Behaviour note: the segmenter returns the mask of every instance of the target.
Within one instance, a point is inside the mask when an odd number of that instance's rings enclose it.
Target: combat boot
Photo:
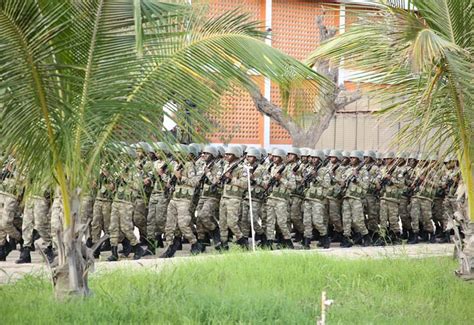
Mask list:
[[[166,250],[158,257],[160,258],[171,258],[174,256],[181,241],[180,239],[181,238],[175,237],[172,244],[168,246]]]
[[[312,238],[304,238],[303,243],[303,248],[306,249],[310,249],[311,239]]]
[[[398,233],[391,231],[390,236],[391,244],[394,245],[398,245],[402,244],[402,242],[401,238],[400,233]]]
[[[275,241],[271,240],[267,240],[265,244],[265,247],[262,247],[266,249],[273,250],[273,242]]]
[[[204,241],[198,240],[199,243],[200,241],[200,253],[204,253],[206,250],[206,246],[210,246],[210,244],[208,245],[203,242]]]
[[[408,240],[409,236],[409,231],[405,229],[404,228],[401,235],[401,239],[404,240]]]
[[[410,244],[418,244],[419,240],[418,242],[418,233],[416,233],[412,231],[410,231],[410,234],[409,239],[407,243]]]
[[[303,234],[296,230],[294,237],[294,241],[297,242],[302,242],[304,239]]]
[[[110,239],[106,239],[101,246],[100,251],[110,251],[111,249]]]
[[[443,231],[443,236],[440,240],[439,243],[450,243],[451,241],[450,237],[450,233],[449,231],[445,231],[444,233]]]
[[[357,232],[358,233],[353,233],[355,234],[351,237],[354,239],[352,239],[354,243],[354,245],[361,245],[362,243],[362,237],[361,233]]]
[[[201,253],[202,253],[203,245],[198,240],[197,242],[191,245],[191,254],[193,255],[197,255]]]
[[[285,239],[283,243],[283,248],[290,249],[294,249],[294,245],[291,239]]]
[[[132,247],[129,240],[126,238],[124,238],[122,242],[122,246],[123,248],[121,252],[124,257],[128,257],[132,251]]]
[[[3,246],[2,244],[0,247],[0,261],[6,261],[5,248],[4,244]]]
[[[177,237],[177,246],[176,246],[177,248],[176,249],[180,251],[183,250],[183,244],[185,241],[186,240],[182,241],[184,240],[180,237]],[[176,237],[175,238],[176,240]]]
[[[423,230],[421,234],[421,242],[428,242],[430,238],[429,234],[428,232]]]
[[[379,234],[377,238],[373,243],[373,246],[383,246],[387,245],[387,241],[388,237],[386,235],[382,236]]]
[[[22,264],[31,263],[30,247],[25,246],[25,247],[22,248],[19,259],[14,262],[17,264]]]
[[[267,238],[265,234],[262,234],[260,238],[260,242],[256,245],[261,248],[265,248],[267,244]]]
[[[362,246],[365,247],[372,246],[372,240],[370,234],[367,234],[362,237]]]
[[[331,238],[327,235],[326,235],[324,236],[323,237],[323,248],[325,249],[329,249],[330,247],[331,242]]]
[[[156,247],[163,248],[164,248],[164,244],[162,236],[162,234],[157,234],[155,239],[156,241]]]
[[[218,245],[216,245],[215,249],[220,252],[227,251],[229,250],[229,247],[228,242],[222,242],[218,243]]]
[[[100,247],[98,247],[94,250],[93,255],[93,256],[96,260],[97,259],[100,257]]]
[[[89,237],[86,241],[86,247],[91,248],[93,245],[92,239],[90,238]]]
[[[241,248],[249,250],[247,249],[249,249],[249,245],[248,240],[246,237],[242,237],[236,242]]]
[[[437,240],[434,232],[430,233],[428,233],[429,241],[429,243],[433,244],[438,242],[437,241]]]
[[[211,233],[212,240],[215,247],[221,240],[220,235],[220,231],[218,227],[216,227]]]
[[[139,243],[132,247],[133,249],[134,254],[133,258],[134,260],[138,260],[142,258],[145,252],[143,248],[141,247]]]
[[[43,252],[46,256],[48,260],[49,263],[52,264],[54,260],[55,257],[53,249],[51,245],[47,247]]]
[[[118,247],[116,246],[111,246],[111,252],[112,252],[111,256],[109,256],[107,260],[110,262],[117,261],[119,260],[118,251]]]
[[[156,246],[155,241],[150,239],[151,240],[147,240],[147,249],[145,251],[143,256],[148,256],[157,254],[156,253]]]
[[[353,244],[351,240],[351,239],[346,236],[343,236],[341,240],[340,247],[347,248],[349,248],[353,246]]]

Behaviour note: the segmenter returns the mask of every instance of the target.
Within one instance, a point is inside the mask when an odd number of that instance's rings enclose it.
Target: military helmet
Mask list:
[[[323,151],[321,150],[311,150],[311,157],[317,157],[321,160],[324,160],[325,159],[325,155]]]
[[[304,156],[309,156],[312,150],[308,150],[307,148],[301,148],[300,150],[302,158]]]
[[[267,152],[265,148],[261,148],[259,149],[262,156],[266,156],[267,154]]]
[[[406,152],[397,152],[396,157],[397,155],[397,158],[403,159],[407,159],[408,157],[408,153]]]
[[[383,156],[381,152],[377,151],[375,154],[376,159],[382,159]]]
[[[349,156],[351,157],[349,158],[358,158],[361,162],[363,159],[363,154],[362,152],[357,150],[352,150],[354,151],[351,151]]]
[[[230,146],[225,150],[225,154],[233,154],[236,158],[240,158],[242,155],[242,150],[240,146]]]
[[[395,159],[396,157],[395,158],[395,153],[391,151],[387,152],[385,152],[383,156],[383,159]]]
[[[285,150],[279,148],[275,148],[272,153],[273,156],[275,156],[279,157],[283,159],[285,159],[286,155],[286,154]]]
[[[169,153],[167,152],[169,151],[167,145],[162,142],[156,142],[154,143],[153,144],[153,145],[155,152],[162,151],[165,153]]]
[[[342,156],[345,157],[350,158],[351,154],[351,152],[347,151],[342,151]]]
[[[342,155],[340,151],[334,149],[330,151],[328,155],[330,157],[335,157],[340,160],[342,159]]]
[[[247,149],[247,156],[252,156],[256,158],[257,159],[261,159],[261,155],[260,151],[257,148],[251,147]]]
[[[224,156],[225,155],[225,151],[224,147],[219,145],[218,147],[217,145],[217,150],[220,156]]]
[[[429,157],[427,153],[419,153],[418,158],[418,160],[423,161],[429,160],[428,159]]]
[[[365,150],[363,154],[365,158],[366,157],[369,157],[373,159],[376,159],[376,155],[374,151],[372,150],[366,150],[366,152]]]
[[[430,153],[428,160],[433,161],[437,161],[438,159],[438,155],[436,153],[432,153],[431,155]]]
[[[141,148],[147,153],[154,152],[154,151],[151,145],[146,142],[139,142],[138,144],[139,148]]]
[[[418,158],[418,154],[415,152],[413,152],[408,155],[408,159],[413,159],[417,160]]]
[[[301,155],[301,152],[299,148],[295,147],[291,147],[287,152],[287,154],[293,154],[297,156],[298,157],[302,156]]]
[[[215,147],[211,145],[207,145],[207,147],[206,145],[202,151],[204,153],[208,153],[212,155],[214,159],[215,158],[218,156],[218,151]]]
[[[242,154],[246,152],[247,148],[247,145],[243,144],[241,144],[240,147],[242,151]]]
[[[200,155],[199,154],[201,151],[201,146],[199,144],[195,143],[192,143],[187,146],[190,148],[191,153],[196,153],[196,155]]]
[[[324,149],[322,150],[325,155],[325,156],[329,156],[329,155],[331,151],[330,149]]]

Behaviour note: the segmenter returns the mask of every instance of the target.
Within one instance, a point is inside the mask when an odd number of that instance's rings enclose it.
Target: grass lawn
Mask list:
[[[383,324],[471,324],[474,320],[474,284],[457,279],[453,274],[457,262],[447,257],[422,259],[342,260],[310,254],[289,254],[275,255],[262,252],[257,254],[230,254],[217,258],[201,259],[172,266],[158,273],[146,269],[135,273],[119,270],[108,273],[93,274],[89,283],[94,295],[87,299],[75,299],[61,303],[54,300],[50,284],[45,280],[34,277],[27,277],[11,285],[0,286],[0,324],[103,323],[149,323],[158,324],[225,323],[314,324],[319,314],[321,290],[326,290],[328,298],[335,300],[327,316],[328,324]]]

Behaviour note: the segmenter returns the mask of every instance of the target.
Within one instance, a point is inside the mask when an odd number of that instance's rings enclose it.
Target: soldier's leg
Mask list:
[[[200,217],[202,224],[207,232],[212,232],[216,229],[218,225],[215,216],[218,210],[218,205],[219,201],[216,199],[212,198],[210,199],[206,199],[201,210]]]
[[[352,211],[352,227],[353,225],[355,231],[359,233],[363,236],[367,235],[368,231],[365,224],[365,220],[363,206],[362,201],[358,199],[352,199],[351,205]]]
[[[424,200],[422,199],[420,204],[421,208],[421,220],[423,227],[424,230],[429,233],[434,233],[434,231],[432,221],[432,202],[429,200]]]
[[[49,204],[48,200],[42,198],[39,199],[35,199],[34,204],[34,220],[35,228],[38,232],[43,241],[43,244],[47,247],[52,246],[51,230]]]
[[[404,233],[412,230],[410,214],[408,208],[408,198],[404,196],[403,195],[400,199],[399,206],[399,213],[402,225],[402,228]]]
[[[165,233],[165,228],[167,217],[167,211],[169,202],[170,202],[168,198],[165,197],[163,193],[162,192],[158,198],[158,201],[156,209],[156,213],[155,217],[156,219],[157,235],[160,236]]]
[[[102,206],[103,208],[104,201],[100,200],[96,200],[93,210],[93,218],[91,224],[91,238],[93,243],[97,243],[99,241],[102,229],[104,228],[103,217],[103,211]]]
[[[240,199],[230,198],[227,203],[227,225],[228,227],[232,232],[238,241],[240,239],[244,236],[239,226],[239,218],[241,214],[242,207]]]
[[[29,247],[32,248],[33,246],[33,238],[34,222],[35,224],[34,217],[34,204],[33,199],[29,198],[26,199],[25,206],[23,216],[22,232],[23,244],[25,247]]]
[[[289,211],[288,201],[276,200],[275,199],[276,205],[275,209],[279,213],[276,213],[276,218],[277,224],[280,229],[284,239],[286,240],[290,240],[291,239],[291,235],[290,231],[288,227]]]
[[[191,224],[191,201],[187,200],[177,202],[177,210],[178,214],[177,219],[178,227],[184,237],[188,240],[191,245],[196,244],[197,240],[190,226]]]
[[[367,227],[370,232],[375,233],[378,231],[379,217],[379,211],[380,205],[377,199],[374,195],[367,195],[366,199],[367,201]]]
[[[329,199],[329,224],[332,225],[335,232],[342,233],[344,229],[343,228],[343,222],[341,219],[341,202],[338,200],[333,199]]]
[[[175,200],[171,200],[168,205],[166,222],[165,227],[165,238],[167,246],[171,246],[173,242],[175,235],[175,230],[177,227],[177,218],[178,212],[176,202]]]
[[[385,237],[387,234],[388,218],[389,213],[388,209],[389,209],[388,205],[388,201],[382,198],[380,201],[380,226],[379,233],[381,237]]]
[[[276,206],[276,200],[270,199],[270,197],[267,201],[266,206],[266,236],[268,240],[274,241],[275,239],[275,235],[276,215],[276,210],[275,212]]]
[[[136,246],[138,242],[136,237],[134,233],[133,214],[135,209],[133,204],[129,202],[119,202],[120,210],[119,214],[120,218],[120,229],[123,233],[126,238],[130,241],[130,246]]]
[[[220,202],[219,209],[219,221],[220,235],[222,243],[227,243],[228,239],[228,233],[227,212],[227,203],[228,199],[226,198],[222,198]]]
[[[58,232],[62,233],[63,217],[62,200],[57,198],[53,200],[53,203],[51,209],[50,218],[51,216],[51,235],[53,243],[57,248],[58,246]]]
[[[150,202],[149,200],[147,219],[146,232],[149,240],[154,239],[157,233],[157,223],[156,219],[157,211],[158,195],[160,194],[152,193],[150,197]]]
[[[305,200],[303,204],[303,214],[304,234],[304,238],[311,239],[312,237],[313,226],[312,217],[312,201],[306,200]]]
[[[326,236],[327,234],[327,224],[326,222],[327,218],[325,217],[326,211],[326,207],[324,203],[325,202],[317,201],[313,201],[311,205],[312,205],[311,213],[312,217],[312,223],[316,229],[317,229],[320,234],[320,236]]]
[[[294,196],[296,197],[291,197],[290,209],[289,214],[290,212],[290,219],[296,231],[302,235],[304,233],[303,214],[303,210],[302,205],[303,201],[302,198],[298,197]]]
[[[410,213],[411,225],[413,232],[412,237],[409,241],[409,243],[417,243],[418,241],[419,226],[420,214],[421,214],[420,199],[418,198],[412,198],[410,206]]]
[[[239,221],[239,226],[241,230],[241,231],[245,237],[249,237],[251,231],[249,211],[249,201],[245,199],[243,200],[242,201],[242,207],[241,218]]]
[[[114,201],[112,204],[111,214],[110,221],[109,230],[111,246],[118,246],[119,239],[120,235],[120,205],[118,202]]]
[[[390,201],[388,207],[389,227],[392,232],[396,234],[400,234],[399,215],[399,206],[398,202],[394,202]]]
[[[147,224],[147,215],[148,209],[146,204],[144,200],[142,199],[137,199],[134,204],[133,217],[132,223],[139,229],[140,238],[146,238],[147,234],[146,232]]]
[[[11,196],[5,196],[3,201],[4,207],[4,211],[2,223],[3,223],[2,227],[7,234],[12,238],[18,241],[22,240],[21,234],[18,230],[14,225],[13,221],[15,217],[18,208],[18,204],[16,198]]]
[[[253,224],[255,233],[259,235],[263,235],[264,234],[264,230],[262,226],[261,225],[261,219],[262,203],[258,200],[252,200],[252,204]],[[249,212],[249,217],[250,215],[250,210]]]
[[[342,203],[342,211],[343,223],[342,221],[343,227],[343,233],[344,237],[350,238],[351,234],[352,216],[352,209],[350,200],[353,200],[351,199],[344,199]]]

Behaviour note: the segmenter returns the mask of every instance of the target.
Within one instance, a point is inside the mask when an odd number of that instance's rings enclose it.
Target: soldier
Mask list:
[[[64,214],[63,213],[63,202],[61,188],[57,185],[54,191],[54,196],[51,208],[51,235],[53,243],[57,249],[59,247],[59,243],[58,234],[62,234]]]
[[[376,184],[376,180],[379,174],[380,170],[376,163],[376,154],[373,150],[368,150],[364,152],[364,165],[363,169],[365,169],[369,176],[369,183],[366,196],[365,203],[367,219],[366,224],[368,230],[372,237],[378,233],[380,202],[377,193]]]
[[[281,247],[294,248],[291,238],[291,234],[288,226],[289,216],[289,205],[288,198],[290,194],[296,187],[296,180],[293,172],[289,167],[282,162],[286,155],[285,151],[281,149],[275,149],[272,153],[274,164],[270,170],[270,174],[264,184],[266,190],[270,192],[266,205],[267,214],[266,235],[268,242],[268,246],[270,249],[275,238],[275,227],[278,226],[283,236],[283,242]]]
[[[115,188],[114,181],[110,172],[105,164],[101,169],[96,186],[98,188],[93,209],[93,217],[91,225],[91,237],[93,245],[99,241],[102,230],[106,235],[110,235],[109,231],[111,214],[112,204]],[[110,249],[110,237],[103,244],[103,250]],[[99,258],[101,249],[99,246],[94,252],[94,257]]]
[[[220,195],[215,184],[217,184],[223,172],[223,165],[218,163],[218,152],[216,148],[210,145],[204,147],[202,154],[202,159],[203,163],[200,167],[201,181],[201,195],[196,208],[197,212],[196,227],[198,236],[198,240],[201,244],[203,252],[205,249],[204,242],[208,233],[213,240],[216,246],[220,241],[220,232],[218,226],[217,216],[218,212]]]
[[[333,241],[340,241],[342,238],[343,226],[342,228],[341,207],[341,199],[340,195],[341,193],[342,175],[346,167],[340,165],[340,161],[342,157],[341,153],[336,150],[331,150],[328,157],[329,159],[327,166],[327,172],[331,180],[329,185],[327,194],[328,202],[328,214],[329,218],[328,225],[328,232],[333,229]]]
[[[191,222],[192,218],[191,214],[193,195],[201,177],[196,168],[194,162],[194,157],[186,146],[182,146],[180,150],[186,161],[178,165],[174,170],[169,186],[175,188],[172,193],[172,197],[168,205],[166,225],[165,226],[167,248],[160,258],[172,258],[178,248],[178,237],[176,232],[177,228],[191,244],[191,254],[199,254],[202,250],[202,245],[197,240],[191,228]]]
[[[385,162],[379,176],[377,187],[381,194],[380,203],[380,224],[379,237],[374,245],[382,246],[389,242],[396,244],[401,243],[400,238],[399,215],[399,202],[404,181],[403,170],[397,167],[398,162],[393,152],[387,152],[384,158]]]
[[[412,238],[407,242],[410,244],[414,244],[418,243],[419,223],[422,223],[424,232],[422,236],[422,241],[428,241],[432,243],[436,243],[436,240],[432,223],[432,201],[436,184],[435,174],[432,169],[433,165],[427,160],[428,158],[426,154],[421,154],[420,157],[419,162],[414,172],[415,180],[411,186],[413,190],[413,195],[411,201],[410,217],[411,215],[413,233]]]
[[[15,163],[14,159],[10,159],[1,172],[0,179],[0,261],[5,261],[7,257],[12,250],[16,249],[17,243],[22,243],[22,237],[20,231],[15,226],[13,222],[18,208],[18,201],[21,194],[20,175],[15,169]],[[10,240],[7,242],[7,234]]]
[[[351,228],[353,227],[356,233],[360,234],[362,237],[362,246],[368,246],[372,243],[365,224],[365,221],[362,201],[365,196],[369,183],[369,177],[367,171],[361,168],[364,166],[361,163],[363,159],[363,154],[358,151],[352,151],[350,155],[350,161],[351,167],[344,171],[343,178],[344,184],[342,209],[343,207],[343,220],[344,236],[340,247],[351,247],[353,243],[350,238],[351,234]]]
[[[251,168],[250,170],[251,188],[252,210],[254,231],[256,235],[255,240],[259,240],[261,246],[266,245],[266,237],[264,229],[261,225],[261,216],[262,204],[265,196],[264,194],[265,190],[263,186],[264,178],[267,171],[264,165],[259,164],[261,157],[259,150],[251,147],[247,149],[247,156],[246,161]],[[249,237],[251,232],[250,215],[250,207],[248,191],[246,191],[244,195],[244,199],[242,202],[242,219],[240,225],[244,236]]]
[[[112,255],[108,259],[108,261],[116,261],[119,259],[118,254],[118,246],[119,238],[122,233],[131,245],[134,252],[134,259],[139,259],[143,256],[144,251],[139,244],[134,233],[133,217],[134,209],[134,189],[133,166],[127,166],[127,160],[135,155],[133,149],[125,147],[122,155],[124,164],[123,168],[115,185],[116,191],[112,206],[110,225],[110,238]]]
[[[328,203],[327,194],[331,181],[331,179],[328,173],[328,168],[323,166],[325,158],[324,153],[319,150],[311,150],[311,168],[306,170],[303,180],[303,186],[305,189],[304,212],[303,223],[304,221],[304,238],[303,247],[309,250],[311,242],[313,226],[318,230],[320,237],[319,246],[328,249],[330,246],[330,239],[327,233],[328,221]]]
[[[445,215],[443,219],[443,235],[439,243],[450,243],[450,230],[448,229],[446,224],[450,220],[454,219],[454,214],[458,209],[458,204],[456,192],[460,181],[460,173],[459,166],[457,160],[452,157],[448,157],[446,160],[446,173],[442,179],[443,189],[446,193],[444,203],[444,213]]]
[[[153,187],[149,202],[147,220],[147,250],[145,255],[154,255],[156,252],[156,247],[164,247],[163,240],[163,234],[165,233],[166,217],[167,208],[169,203],[169,198],[166,194],[166,185],[170,180],[170,165],[167,159],[168,149],[164,143],[160,142],[155,143],[156,158],[153,162],[152,175],[153,183]]]
[[[91,228],[91,224],[93,217],[93,210],[95,199],[96,194],[96,190],[94,186],[91,186],[91,188],[87,194],[83,196],[81,200],[80,211],[80,224],[88,225],[87,230],[85,234],[86,242],[87,247],[92,247]]]
[[[242,201],[243,195],[247,188],[247,172],[241,164],[243,160],[242,155],[243,154],[240,147],[233,146],[228,148],[225,153],[225,158],[227,163],[224,169],[223,179],[222,180],[224,185],[223,190],[223,194],[220,202],[219,211],[219,224],[221,240],[221,245],[216,248],[221,249],[228,250],[228,230],[230,229],[236,237],[238,243],[241,247],[246,248],[248,247],[248,238],[244,236],[239,225],[239,217],[241,213]]]
[[[49,187],[45,185],[38,189],[34,188],[31,192],[31,195],[26,198],[23,216],[22,232],[23,242],[23,246],[21,251],[20,258],[15,262],[18,264],[31,263],[31,257],[30,253],[33,249],[33,233],[35,228],[41,237],[46,248],[44,252],[48,259],[49,263],[52,263],[54,259],[54,254],[52,246],[51,231],[49,210],[51,199],[51,191]]]
[[[303,213],[302,206],[304,195],[302,187],[296,187],[295,185],[295,189],[291,192],[289,202],[290,220],[293,225],[293,228],[295,232],[295,242],[302,242],[303,240],[304,227],[303,222]],[[302,173],[303,168],[300,167],[302,163],[299,159],[301,155],[299,148],[292,147],[288,150],[287,155],[287,168],[293,171],[293,176],[296,183],[300,184],[303,178]]]
[[[400,171],[404,176],[403,179],[403,184],[401,184],[401,194],[399,202],[399,213],[402,225],[402,232],[401,239],[407,239],[411,236],[412,230],[410,213],[409,212],[410,188],[411,181],[413,170],[416,165],[416,154],[402,154],[398,164]]]

